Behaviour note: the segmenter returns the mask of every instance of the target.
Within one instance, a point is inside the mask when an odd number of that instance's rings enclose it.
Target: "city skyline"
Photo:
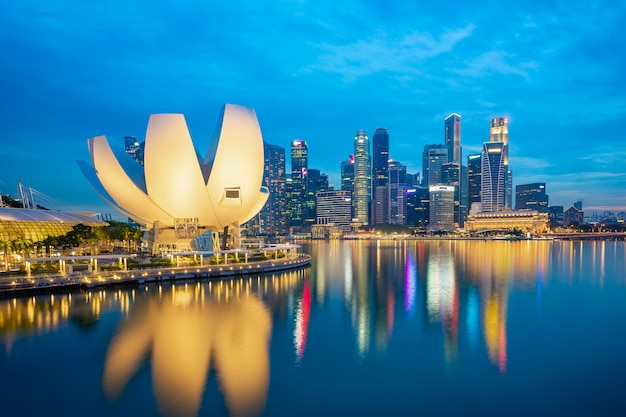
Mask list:
[[[207,4],[193,1],[174,6],[149,7],[150,3],[115,2],[90,5],[69,1],[53,4],[34,1],[8,4],[0,17],[0,32],[5,42],[1,73],[5,82],[0,133],[3,139],[0,193],[15,195],[18,179],[54,200],[36,202],[54,209],[112,212],[83,178],[75,161],[88,158],[87,139],[105,133],[115,138],[122,149],[126,135],[143,142],[147,120],[151,113],[184,113],[193,138],[202,150],[210,140],[219,107],[226,101],[256,108],[265,142],[287,148],[295,138],[309,143],[309,166],[327,174],[335,189],[340,189],[340,163],[353,153],[354,131],[363,130],[371,139],[377,128],[386,128],[389,135],[389,156],[407,166],[407,173],[421,172],[421,156],[425,144],[444,144],[444,118],[454,112],[462,116],[462,155],[477,154],[489,137],[489,121],[503,116],[509,120],[509,165],[514,170],[513,185],[545,182],[551,205],[569,206],[578,199],[584,201],[585,211],[626,210],[626,137],[617,129],[626,108],[624,43],[621,22],[626,15],[626,5],[606,1],[592,4],[553,1],[540,4],[459,4],[452,8],[406,2],[384,5],[373,2],[345,2],[339,9],[329,3],[295,2]],[[506,7],[507,19],[499,18]]]

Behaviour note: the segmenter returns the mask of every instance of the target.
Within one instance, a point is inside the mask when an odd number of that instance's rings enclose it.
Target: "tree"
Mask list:
[[[4,240],[0,240],[0,247],[3,251],[4,257],[4,261],[5,271],[8,271],[9,267],[9,258],[11,247],[11,241]]]

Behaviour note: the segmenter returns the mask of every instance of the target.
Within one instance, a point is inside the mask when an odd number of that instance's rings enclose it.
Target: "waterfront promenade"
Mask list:
[[[288,249],[283,257],[276,257],[263,260],[248,260],[247,254],[241,262],[235,262],[224,256],[221,264],[191,265],[180,266],[179,257],[186,254],[180,254],[171,257],[176,260],[176,266],[151,266],[132,269],[109,271],[96,270],[92,271],[66,272],[60,272],[52,274],[14,275],[7,275],[0,278],[0,296],[9,296],[17,294],[72,287],[85,288],[93,288],[103,286],[131,284],[141,284],[153,282],[177,280],[207,279],[246,275],[254,275],[307,267],[310,263],[311,257]],[[276,254],[277,248],[265,248],[266,251],[274,250]],[[126,255],[124,260],[130,256]]]

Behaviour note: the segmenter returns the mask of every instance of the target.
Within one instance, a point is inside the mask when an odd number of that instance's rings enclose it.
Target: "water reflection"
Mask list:
[[[249,416],[258,414],[264,407],[267,395],[269,380],[268,344],[271,327],[271,316],[266,306],[254,296],[222,297],[207,294],[205,286],[178,287],[173,286],[159,296],[149,297],[137,302],[129,317],[119,329],[109,348],[105,361],[103,381],[104,390],[109,398],[116,399],[130,379],[145,360],[149,357],[152,369],[154,391],[159,408],[164,415],[181,416],[195,416],[199,410],[210,366],[214,367],[229,410],[233,416]]]

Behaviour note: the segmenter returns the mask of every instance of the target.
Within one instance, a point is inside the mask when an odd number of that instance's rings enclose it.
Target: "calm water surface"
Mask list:
[[[626,242],[455,241],[365,242],[315,242],[303,248],[314,256],[312,266],[306,270],[218,282],[193,282],[109,289],[0,300],[0,412],[2,416],[261,416],[409,415],[626,416]]]

